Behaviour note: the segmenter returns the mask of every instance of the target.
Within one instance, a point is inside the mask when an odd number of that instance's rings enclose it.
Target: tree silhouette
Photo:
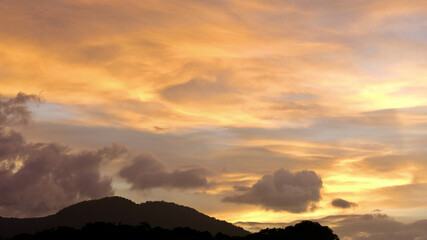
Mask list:
[[[68,227],[59,227],[39,232],[33,235],[27,234],[20,234],[9,239],[12,240],[53,240],[59,239],[63,240],[98,239],[143,240],[339,240],[338,236],[334,234],[332,230],[327,226],[323,226],[316,222],[304,221],[293,226],[289,226],[285,228],[264,229],[258,232],[242,237],[232,237],[222,233],[217,233],[214,238],[207,230],[203,232],[186,227],[181,227],[170,230],[158,227],[152,228],[146,223],[141,223],[135,226],[119,224],[99,222],[87,224],[80,229],[75,229]]]
[[[264,229],[256,233],[250,235],[245,238],[248,240],[339,240],[338,236],[335,234],[333,232],[329,227],[320,225],[319,223],[310,221],[303,221],[293,226],[289,226],[284,229],[282,228]]]

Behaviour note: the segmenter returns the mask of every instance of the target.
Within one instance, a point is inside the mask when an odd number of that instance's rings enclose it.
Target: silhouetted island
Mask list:
[[[22,240],[55,239],[125,239],[196,240],[293,240],[339,240],[338,236],[334,234],[330,228],[311,221],[304,221],[293,226],[289,226],[285,228],[264,229],[257,233],[250,233],[244,229],[202,214],[191,208],[167,202],[149,202],[138,204],[121,197],[109,197],[98,200],[85,201],[66,208],[54,215],[38,218],[0,218],[0,239]]]

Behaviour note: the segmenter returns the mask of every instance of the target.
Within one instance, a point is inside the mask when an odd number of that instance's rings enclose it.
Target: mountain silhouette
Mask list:
[[[120,197],[108,197],[97,200],[84,201],[65,208],[53,215],[37,218],[0,218],[0,236],[7,237],[11,237],[18,234],[27,233],[32,233],[60,226],[76,228],[80,228],[88,223],[103,222],[118,223],[130,225],[136,225],[142,222],[146,222],[153,227],[160,227],[168,229],[173,229],[177,227],[187,227],[201,231],[207,231],[213,234],[221,233],[233,236],[243,236],[249,234],[249,232],[228,222],[215,219],[199,212],[194,209],[173,203],[158,201],[153,201],[137,204],[127,199]]]

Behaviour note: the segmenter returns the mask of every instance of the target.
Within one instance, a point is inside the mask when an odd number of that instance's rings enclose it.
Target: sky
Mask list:
[[[424,240],[427,232],[427,166],[426,151],[427,135],[427,1],[367,0],[340,1],[326,0],[289,0],[279,1],[231,0],[227,1],[187,0],[178,1],[102,0],[0,0],[0,216],[31,217],[51,214],[70,204],[83,200],[119,195],[137,202],[164,200],[190,206],[206,214],[255,230],[260,226],[277,226],[303,219],[316,219],[331,226],[343,240],[386,239]]]

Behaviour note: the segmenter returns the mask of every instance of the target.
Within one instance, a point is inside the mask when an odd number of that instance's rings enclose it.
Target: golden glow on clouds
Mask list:
[[[229,132],[230,139],[219,136],[212,137],[213,152],[191,155],[180,150],[176,152],[203,165],[200,154],[220,163],[220,156],[231,157],[229,172],[221,174],[216,186],[206,190],[204,194],[221,195],[232,192],[235,182],[250,186],[266,174],[281,168],[293,170],[312,169],[322,176],[324,184],[322,191],[324,195],[316,211],[297,215],[265,211],[256,207],[212,213],[217,217],[232,221],[262,221],[277,222],[354,211],[362,212],[382,207],[363,194],[373,193],[386,204],[394,196],[374,192],[383,188],[411,184],[415,178],[422,182],[425,163],[418,157],[423,151],[422,129],[427,119],[423,109],[427,104],[427,73],[425,66],[425,29],[417,23],[425,19],[427,6],[419,1],[356,1],[349,3],[323,1],[317,4],[304,1],[276,1],[272,4],[256,1],[203,2],[197,1],[87,1],[45,1],[41,4],[27,1],[5,1],[0,4],[0,93],[11,97],[18,92],[41,94],[48,104],[55,104],[74,117],[64,118],[36,114],[38,121],[80,126],[124,128],[165,136],[204,132],[202,128]],[[358,209],[342,210],[331,208],[330,201],[337,196],[361,203]],[[402,160],[377,164],[376,156],[405,155]],[[263,159],[248,156],[247,149],[263,151]],[[243,128],[252,129],[254,133],[238,134]],[[259,161],[265,161],[265,165],[259,168]]]

